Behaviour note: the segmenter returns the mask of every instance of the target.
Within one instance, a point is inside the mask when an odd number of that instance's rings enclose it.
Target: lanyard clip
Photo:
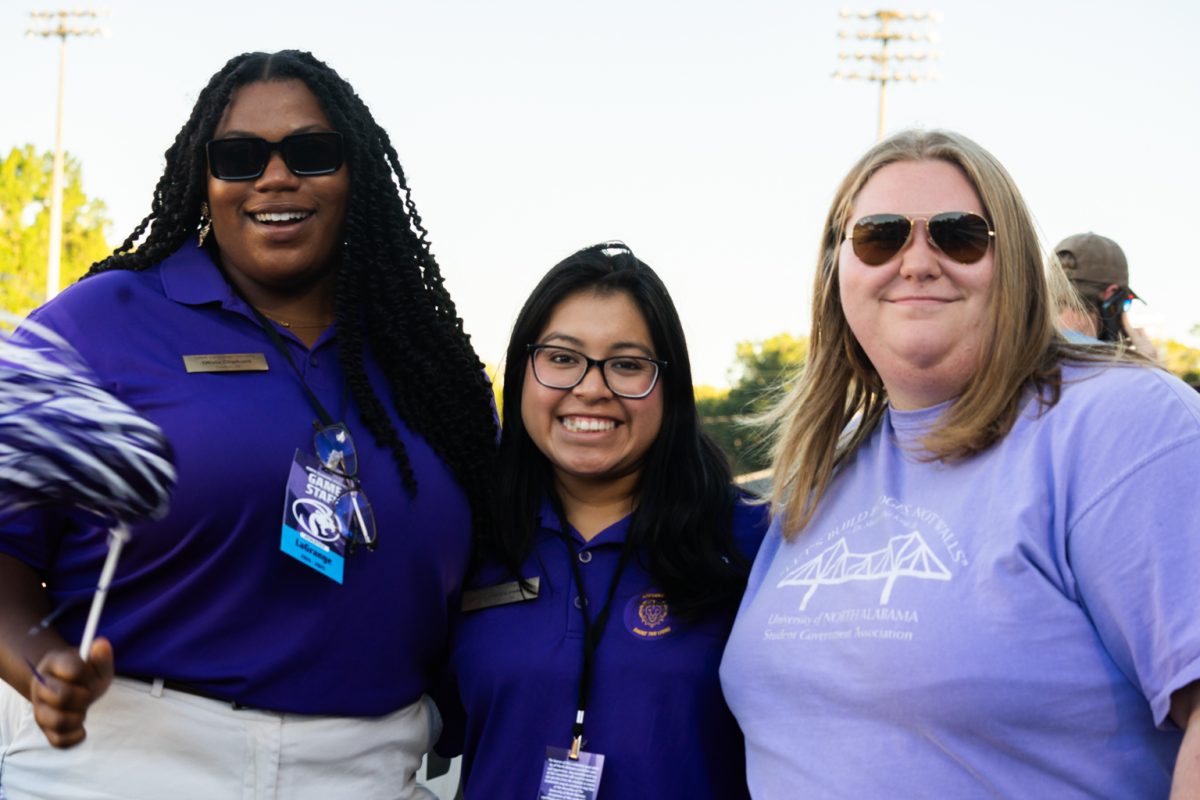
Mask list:
[[[580,750],[582,746],[583,728],[585,713],[584,709],[580,708],[577,712],[576,720],[572,730],[572,743],[568,753],[568,759],[576,761],[579,759]]]

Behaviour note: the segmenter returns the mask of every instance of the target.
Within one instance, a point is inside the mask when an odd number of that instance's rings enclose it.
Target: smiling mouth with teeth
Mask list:
[[[616,425],[615,421],[590,418],[564,417],[561,421],[564,427],[568,430],[574,432],[593,432],[606,431],[614,429]]]
[[[300,221],[305,219],[311,215],[311,212],[293,211],[289,212],[270,212],[253,214],[252,216],[257,222],[269,224],[274,223],[286,223]]]

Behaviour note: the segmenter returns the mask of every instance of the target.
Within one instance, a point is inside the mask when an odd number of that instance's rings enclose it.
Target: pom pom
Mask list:
[[[0,507],[8,511],[43,505],[72,506],[112,521],[132,521],[142,517],[161,518],[166,514],[175,476],[171,447],[160,429],[100,386],[98,379],[68,342],[45,327],[26,320],[6,341],[0,330]]]

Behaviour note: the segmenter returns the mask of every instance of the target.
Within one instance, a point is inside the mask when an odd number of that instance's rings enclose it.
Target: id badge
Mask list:
[[[570,759],[566,748],[547,747],[547,754],[537,800],[595,800],[600,784],[605,755],[580,751],[577,760]]]
[[[333,510],[334,501],[347,488],[344,479],[323,469],[315,457],[297,449],[292,463],[286,488],[280,548],[282,552],[337,583],[343,583],[346,543]]]

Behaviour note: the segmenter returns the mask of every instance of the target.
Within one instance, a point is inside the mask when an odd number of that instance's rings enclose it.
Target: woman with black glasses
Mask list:
[[[552,789],[597,790],[609,800],[644,798],[745,798],[741,737],[721,695],[715,670],[744,583],[748,565],[766,528],[763,507],[747,505],[731,484],[726,459],[700,428],[695,408],[688,355],[678,315],[665,288],[653,271],[618,242],[585,248],[560,263],[545,276],[525,304],[515,324],[506,357],[499,497],[505,502],[494,534],[482,540],[483,563],[468,586],[452,646],[451,665],[458,687],[450,692],[448,733],[438,750],[464,754],[463,776],[467,798],[559,796]]]
[[[114,253],[33,317],[74,344],[110,390],[161,427],[175,449],[179,482],[168,517],[134,527],[109,591],[99,639],[82,661],[74,652],[105,551],[105,531],[95,521],[52,511],[10,518],[0,524],[0,675],[13,687],[0,695],[0,793],[7,797],[214,798],[244,796],[392,798],[428,797],[412,778],[438,726],[424,694],[444,655],[450,612],[467,567],[472,527],[486,528],[496,432],[489,386],[448,296],[389,137],[343,78],[306,52],[238,55],[211,79],[169,151],[149,215]]]
[[[779,409],[773,497],[778,511],[758,557],[721,666],[722,685],[746,738],[748,779],[754,797],[875,798],[881,797],[1200,798],[1200,516],[1195,510],[1200,462],[1200,398],[1182,382],[1140,358],[1067,342],[1055,327],[1057,274],[1046,272],[1033,219],[1011,177],[988,151],[953,131],[906,131],[880,142],[857,161],[843,181],[826,218],[816,270],[809,355],[804,373]]]

